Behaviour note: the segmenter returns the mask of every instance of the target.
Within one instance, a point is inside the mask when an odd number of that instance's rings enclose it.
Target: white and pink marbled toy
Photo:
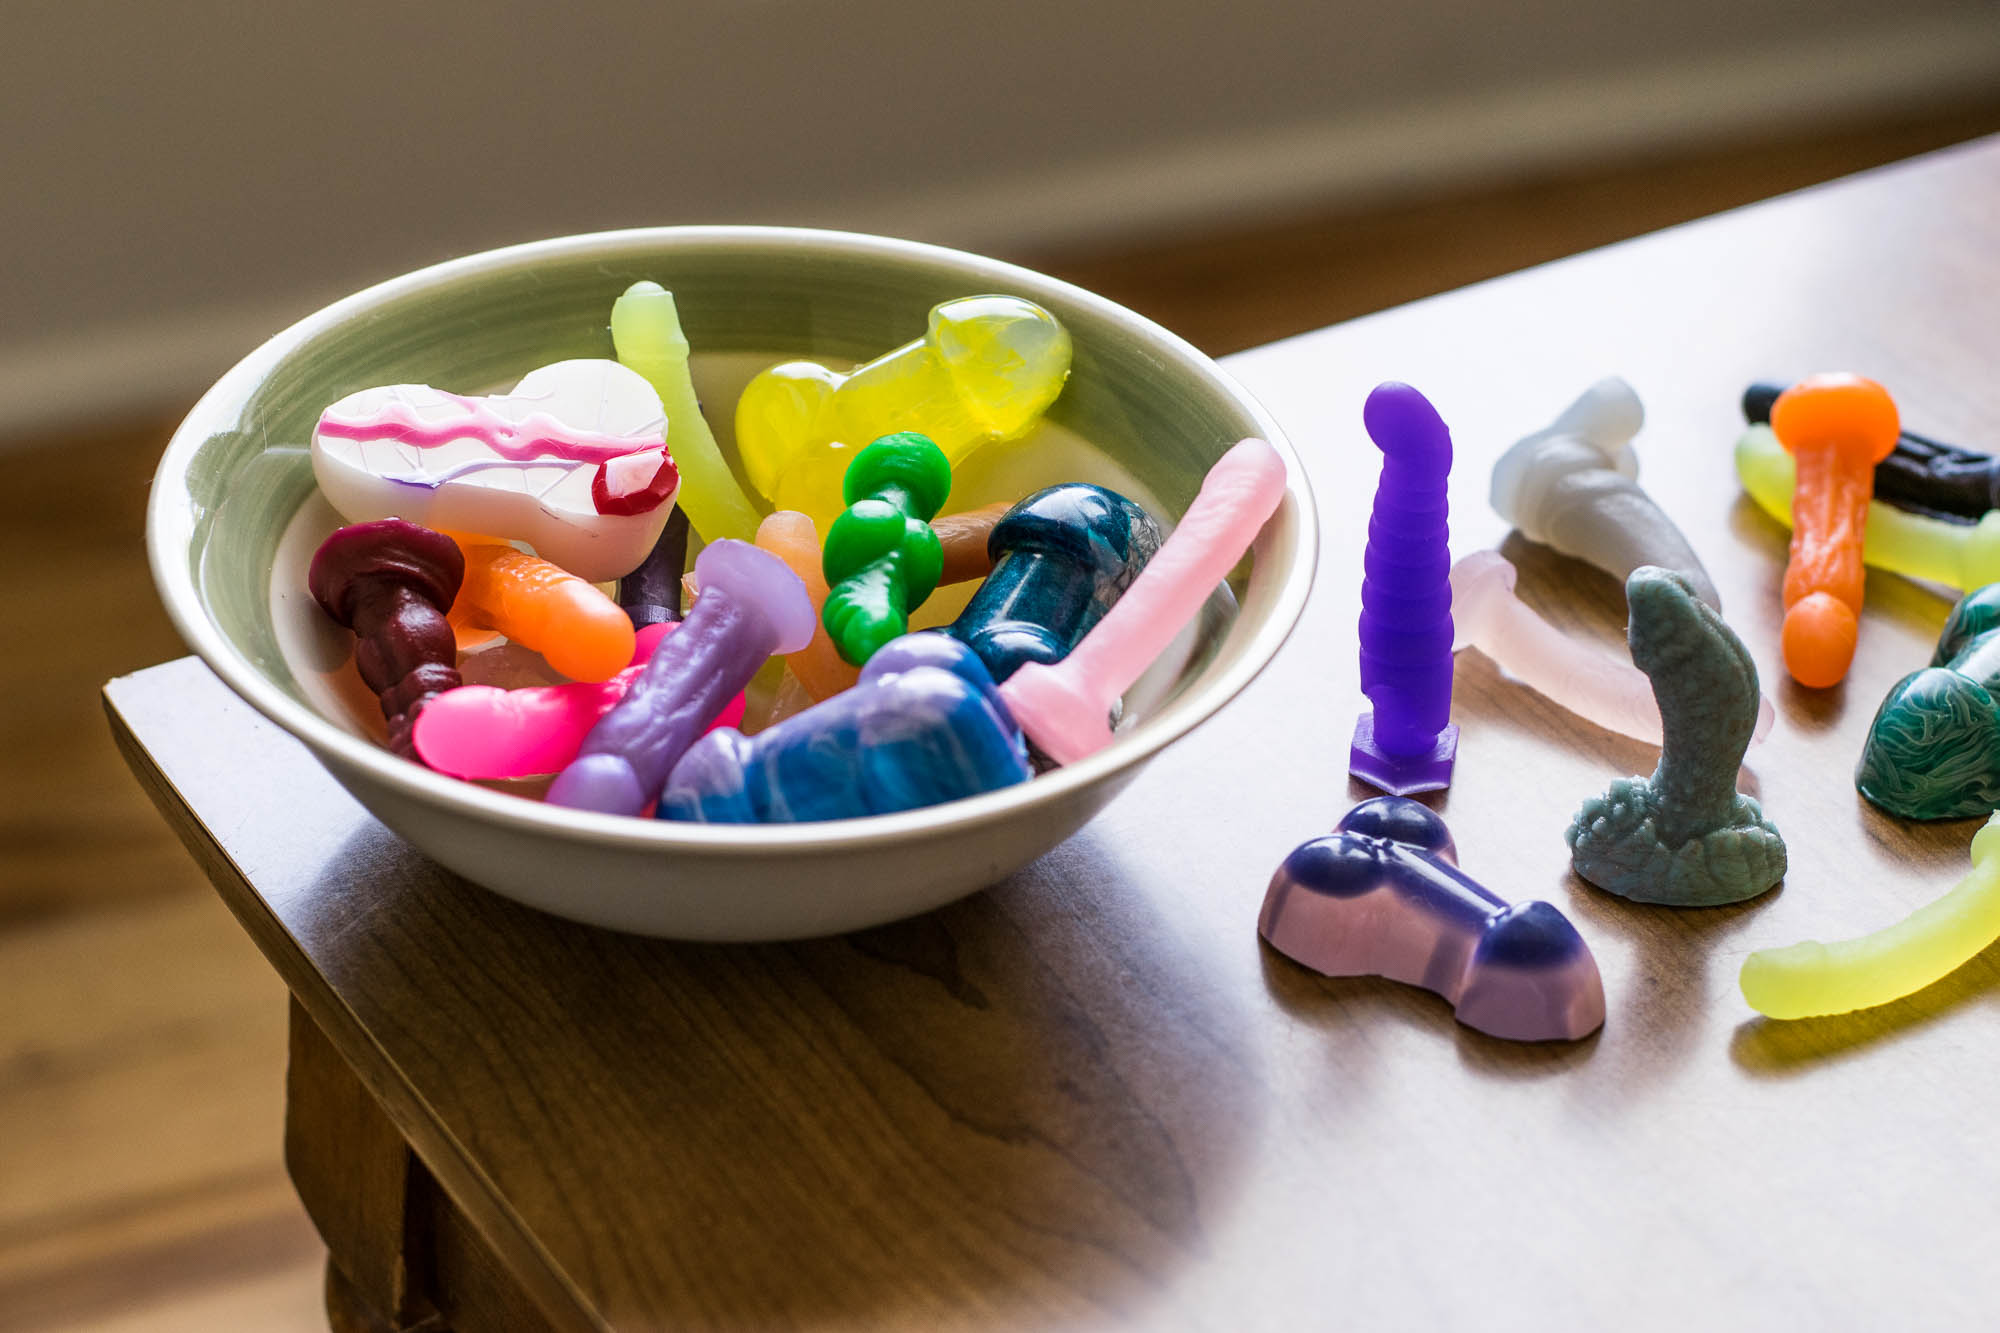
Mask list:
[[[526,541],[544,558],[593,583],[615,579],[638,567],[657,540],[678,494],[679,475],[665,445],[666,422],[659,396],[644,377],[613,360],[577,359],[546,365],[528,373],[511,393],[472,398],[420,385],[381,386],[351,394],[325,409],[313,434],[312,455],[315,477],[328,502],[350,523],[397,517],[426,527]]]
[[[1239,442],[1212,466],[1189,510],[1132,584],[1068,656],[1054,664],[1026,663],[999,687],[1015,721],[1038,750],[1059,763],[1074,763],[1111,743],[1110,708],[1193,617],[1213,589],[1244,554],[1285,495],[1285,462],[1265,440],[1250,438]]]

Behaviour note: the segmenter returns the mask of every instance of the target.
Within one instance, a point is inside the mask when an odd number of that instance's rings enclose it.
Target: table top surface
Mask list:
[[[1910,428],[1967,445],[2000,445],[2000,142],[1989,140],[1241,354],[1226,364],[1287,428],[1313,478],[1326,534],[1317,590],[1292,643],[1240,701],[1172,749],[1080,835],[1002,885],[939,912],[851,937],[777,946],[692,946],[625,937],[540,916],[456,880],[372,821],[308,756],[189,658],[112,682],[107,703],[129,758],[277,969],[493,1247],[563,1326],[1271,1328],[1293,1326],[1913,1327],[1983,1313],[2000,1216],[1999,949],[1907,1001],[1838,1019],[1772,1024],[1746,1009],[1735,976],[1750,949],[1867,932],[1932,899],[1964,874],[1974,821],[1906,825],[1861,802],[1849,779],[1869,717],[1891,682],[1927,660],[1950,603],[1939,591],[1872,573],[1860,648],[1846,686],[1817,694],[1790,685],[1777,659],[1785,534],[1738,494],[1729,453],[1746,382],[1841,367],[1869,373],[1897,392]],[[1610,1015],[1600,1035],[1570,1045],[1514,1046],[1465,1030],[1431,994],[1380,980],[1318,978],[1261,946],[1254,921],[1275,864],[1365,794],[1343,771],[1357,709],[1357,572],[1378,456],[1360,429],[1359,403],[1384,378],[1417,383],[1454,427],[1453,551],[1505,543],[1525,598],[1563,627],[1617,649],[1623,600],[1613,579],[1512,538],[1484,500],[1494,457],[1609,372],[1627,377],[1646,403],[1642,478],[1702,554],[1778,708],[1778,726],[1743,774],[1791,846],[1784,887],[1739,907],[1690,911],[1628,904],[1572,877],[1562,834],[1576,806],[1620,775],[1649,771],[1657,751],[1570,717],[1467,653],[1457,667],[1458,771],[1442,809],[1468,872],[1511,900],[1547,898],[1579,925],[1602,968]]]

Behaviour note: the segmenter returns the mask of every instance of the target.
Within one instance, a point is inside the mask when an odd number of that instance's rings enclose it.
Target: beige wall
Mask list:
[[[511,240],[599,227],[695,220],[816,221],[917,234],[994,249],[1244,212],[1276,203],[1733,129],[1747,121],[2000,81],[2000,7],[1982,0],[1910,0],[1894,9],[1861,0],[1727,0],[1476,3],[1471,0],[1297,0],[945,3],[940,0],[686,0],[682,3],[298,5],[221,0],[174,3],[16,3],[0,43],[0,230],[10,279],[0,309],[0,400],[55,394],[78,346],[128,348],[181,328],[180,374],[197,374],[267,320],[419,263]]]

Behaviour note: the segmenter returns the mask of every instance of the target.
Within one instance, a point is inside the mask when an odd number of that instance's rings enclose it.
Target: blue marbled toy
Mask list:
[[[1943,629],[1931,666],[1905,677],[1890,690],[1872,722],[1856,773],[1856,786],[1869,801],[1898,816],[1914,819],[1943,819],[1985,816],[2000,806],[2000,703],[1993,692],[2000,689],[2000,584],[1990,584],[1967,594],[1956,604]]]
[[[730,728],[713,731],[692,746],[673,769],[657,808],[660,818],[715,823],[807,822],[858,817],[926,807],[1020,783],[1031,775],[1024,743],[978,656],[963,644],[938,632],[921,632],[895,638],[872,654],[856,686],[750,737]]]
[[[1060,662],[1103,616],[1156,552],[1162,539],[1158,525],[1144,509],[1118,493],[1090,484],[1072,483],[1051,487],[1025,498],[997,522],[987,542],[993,569],[947,633],[972,648],[995,681],[1004,681],[1026,662]]]

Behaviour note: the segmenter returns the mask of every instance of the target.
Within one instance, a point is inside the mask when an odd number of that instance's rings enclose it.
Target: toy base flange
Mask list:
[[[1415,757],[1392,756],[1383,752],[1375,742],[1372,710],[1358,718],[1352,740],[1349,770],[1351,775],[1389,794],[1398,796],[1447,789],[1451,782],[1459,733],[1456,724],[1446,724],[1429,754]]]

